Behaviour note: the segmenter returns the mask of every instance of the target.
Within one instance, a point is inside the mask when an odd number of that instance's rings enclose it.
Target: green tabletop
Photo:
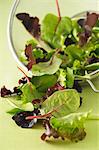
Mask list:
[[[73,143],[65,141],[51,139],[50,141],[45,142],[41,141],[40,136],[43,132],[43,131],[42,127],[38,126],[32,129],[23,129],[17,126],[12,119],[10,115],[6,113],[11,107],[6,101],[5,99],[0,98],[0,150],[40,150],[60,150],[99,150],[99,121],[90,121],[86,122],[86,130],[87,134],[86,138],[82,141],[77,143]],[[5,85],[10,88],[11,88],[16,85],[18,80],[22,75],[17,68],[17,64],[14,59],[12,55],[8,46],[7,37],[7,22],[10,9],[12,4],[14,0],[0,0],[0,86],[1,88],[4,84]],[[82,93],[83,99],[83,104],[81,108],[81,110],[85,111],[89,110],[93,110],[94,113],[98,113],[99,115],[99,95],[98,93],[94,93],[91,88],[87,85],[83,87],[83,95]],[[67,0],[67,5],[66,7],[71,4],[72,9],[67,8],[67,12],[71,14],[73,14],[73,9],[74,11],[76,6],[77,6],[80,13],[80,8],[84,7],[87,9],[99,10],[99,0],[82,0],[84,1],[79,0]],[[99,78],[96,78],[94,82],[97,88],[99,88]],[[74,7],[71,3],[75,1],[74,5]]]

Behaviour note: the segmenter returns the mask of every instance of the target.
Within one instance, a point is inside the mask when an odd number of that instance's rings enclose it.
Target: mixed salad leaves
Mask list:
[[[19,70],[24,74],[23,78],[19,80],[19,87],[14,87],[13,92],[5,87],[1,88],[1,97],[10,97],[7,99],[14,108],[7,113],[13,115],[12,119],[16,122],[17,125],[23,128],[32,128],[37,122],[41,121],[45,128],[45,132],[42,134],[41,139],[44,140],[48,137],[52,136],[55,138],[61,137],[63,140],[67,138],[72,141],[78,141],[84,139],[86,134],[84,125],[85,121],[90,118],[90,112],[78,112],[80,106],[81,108],[82,100],[80,94],[83,90],[78,82],[86,79],[91,79],[90,73],[95,70],[99,69],[99,14],[87,12],[86,18],[78,18],[61,17],[60,13],[59,11],[59,16],[52,14],[47,14],[44,18],[40,24],[38,17],[32,17],[26,13],[20,13],[15,16],[20,20],[27,31],[32,35],[32,39],[25,44],[25,49],[20,51],[20,59],[27,67],[32,73],[32,77],[28,77],[20,67]]]

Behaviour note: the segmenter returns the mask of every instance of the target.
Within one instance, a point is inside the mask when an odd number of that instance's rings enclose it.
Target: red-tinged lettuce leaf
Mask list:
[[[28,32],[35,37],[38,38],[40,34],[40,28],[39,19],[36,17],[30,17],[30,15],[26,13],[20,13],[15,16],[18,18],[21,22],[22,20],[22,23]]]
[[[32,52],[33,50],[33,48],[31,44],[27,45],[26,44],[25,53],[25,54],[27,58],[29,61],[27,67],[29,71],[31,69],[33,64],[36,64],[36,61],[34,57]]]
[[[59,20],[60,19],[56,16],[52,14],[47,14],[43,20],[41,26],[41,38],[52,46],[52,47],[57,48],[61,48],[68,34],[70,34],[72,29],[72,24],[71,19],[67,17],[63,17]]]
[[[53,116],[58,117],[66,115],[72,112],[78,111],[76,110],[79,108],[80,104],[80,97],[77,91],[73,89],[67,89],[65,90],[60,90],[55,92],[45,100],[42,104],[42,109],[44,110],[45,114],[49,113],[49,112],[53,111],[52,115],[55,115]]]
[[[99,16],[97,15],[99,14],[93,13],[88,13],[87,16],[87,18],[85,22],[85,25],[87,25],[91,28],[93,28],[95,26]]]
[[[41,40],[40,36],[41,32],[40,34],[40,28],[39,19],[36,17],[32,17],[27,13],[19,13],[16,15],[17,19],[19,19],[21,21],[27,31],[31,34],[37,45],[38,45],[43,48],[43,49],[47,51],[51,51],[52,50],[49,45],[42,40]]]
[[[93,55],[94,56],[89,57],[87,61],[89,65],[90,64],[99,62],[99,58]]]
[[[59,138],[60,136],[58,132],[53,128],[52,127],[50,124],[49,120],[44,120],[43,124],[45,128],[45,132],[41,135],[41,139],[44,141],[47,139],[45,138],[50,138],[52,136],[55,138]],[[65,139],[61,136],[61,137],[63,140]]]
[[[83,140],[85,138],[86,134],[84,130],[84,126],[85,122],[88,118],[89,114],[89,112],[85,112],[81,113],[72,113],[66,116],[65,116],[58,118],[52,117],[50,120],[50,124],[52,128],[56,131],[57,131],[58,135],[59,135],[72,141],[76,141]]]
[[[78,35],[79,37],[79,44],[80,46],[84,46],[87,42],[89,38],[90,36],[91,38],[92,33],[92,29],[96,24],[99,17],[99,15],[95,13],[88,13],[87,16],[86,20],[83,22],[83,26],[84,32],[83,32]]]

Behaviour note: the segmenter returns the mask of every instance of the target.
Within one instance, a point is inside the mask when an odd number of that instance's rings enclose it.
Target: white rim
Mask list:
[[[15,0],[11,8],[11,9],[8,20],[7,29],[7,36],[9,49],[10,49],[13,56],[16,61],[20,67],[26,71],[28,73],[30,74],[28,75],[32,75],[32,72],[30,71],[28,71],[27,67],[20,61],[16,52],[13,42],[12,37],[12,33],[13,21],[15,14],[15,12],[20,1],[21,0]]]

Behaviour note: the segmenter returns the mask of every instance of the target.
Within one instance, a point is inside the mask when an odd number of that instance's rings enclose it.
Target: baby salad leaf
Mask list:
[[[30,82],[31,83],[27,83],[23,85],[20,89],[22,92],[22,94],[21,95],[13,96],[7,99],[7,100],[12,106],[21,110],[28,111],[33,111],[34,110],[34,106],[33,106],[32,102],[34,99],[38,99],[42,97],[43,93],[37,91],[36,87]]]
[[[52,14],[47,14],[43,20],[42,22],[41,29],[41,35],[42,39],[49,43],[50,45],[52,42],[52,41],[55,31],[56,27],[58,23],[58,17]]]
[[[41,35],[42,39],[48,43],[53,47],[56,48],[60,48],[62,47],[61,42],[61,36],[65,37],[64,38],[64,42],[68,34],[70,34],[70,33],[72,29],[72,23],[70,18],[66,17],[62,17],[60,21],[59,22],[59,18],[56,16],[52,14],[47,14],[44,19],[41,26]],[[50,27],[49,25],[50,23]]]
[[[47,51],[48,51],[52,50],[48,44],[41,40],[40,36],[41,32],[40,34],[40,28],[39,19],[36,17],[31,17],[29,14],[25,13],[19,13],[16,15],[17,19],[19,19],[21,21],[25,28],[33,37],[33,42],[34,40],[36,44],[39,45]]]
[[[25,103],[30,102],[32,102],[34,98],[35,99],[41,98],[42,94],[38,92],[35,86],[31,83],[25,83],[27,84],[23,85],[21,90],[22,90],[21,100]]]
[[[53,113],[53,114],[55,117],[59,117],[64,116],[72,112],[74,112],[79,108],[80,102],[80,97],[77,91],[73,89],[67,89],[65,90],[57,91],[45,100],[42,104],[42,108],[43,108],[45,113],[47,113],[51,111],[56,110]]]
[[[86,66],[85,65],[85,69],[91,71],[91,70],[95,70],[99,69],[99,62],[91,64],[90,64]]]
[[[39,19],[36,17],[30,17],[29,14],[25,13],[20,13],[15,16],[18,18],[21,22],[22,20],[22,23],[26,29],[27,31],[28,29],[28,32],[32,33],[30,34],[37,38],[39,37],[40,33],[40,28]]]
[[[9,113],[11,115],[13,115],[17,113],[24,111],[18,108],[13,108],[15,109],[12,109],[6,112]]]
[[[69,55],[69,56],[73,58],[73,60],[78,59],[78,60],[82,60],[83,59],[82,55],[83,57],[83,50],[76,45],[74,45],[74,44],[69,46],[65,49],[65,53]]]
[[[85,136],[86,134],[84,130],[84,124],[88,117],[89,113],[87,112],[85,113],[73,113],[66,116],[65,116],[58,118],[53,117],[50,119],[50,123],[52,127],[53,128],[57,131],[60,136],[68,139],[72,141],[77,141],[82,140]]]
[[[73,69],[68,67],[67,68],[67,82],[66,80],[67,86],[68,88],[72,88],[74,84],[74,78]]]
[[[62,60],[56,56],[55,55],[47,62],[43,62],[36,64],[32,66],[32,70],[31,70],[33,75],[36,76],[41,76],[47,74],[51,75],[52,74],[56,73],[58,70],[62,62]]]
[[[14,97],[9,97],[7,100],[8,103],[15,108],[17,108],[21,110],[28,111],[33,111],[34,109],[34,107],[32,103],[30,102],[25,103],[27,102],[23,103],[25,102],[18,96],[12,96]]]
[[[41,58],[41,59],[44,58],[44,54],[42,50],[40,48],[36,48],[32,50],[34,51],[32,52],[34,56],[36,59]]]
[[[26,43],[26,45],[32,45],[32,46],[34,49],[37,45],[37,41],[36,43],[35,39],[30,39],[32,40],[28,40]]]
[[[57,76],[55,75],[44,75],[42,76],[38,76],[32,77],[31,81],[33,84],[34,86],[35,84],[36,89],[41,92],[45,92],[48,88],[53,87],[57,82]]]
[[[33,55],[32,56],[32,52],[33,48],[31,44],[27,45],[26,44],[25,53],[25,54],[29,61],[27,67],[29,71],[32,67],[32,65],[36,63],[36,61]]]
[[[84,31],[79,34],[79,44],[80,46],[84,46],[88,41],[89,37],[91,37],[92,33],[92,28],[96,25],[98,18],[98,14],[94,13],[87,13],[87,18],[86,19],[83,27]]]
[[[59,76],[58,74],[59,78],[58,76],[58,81],[62,87],[66,87],[66,70],[65,70],[61,68],[60,70],[59,68]]]

